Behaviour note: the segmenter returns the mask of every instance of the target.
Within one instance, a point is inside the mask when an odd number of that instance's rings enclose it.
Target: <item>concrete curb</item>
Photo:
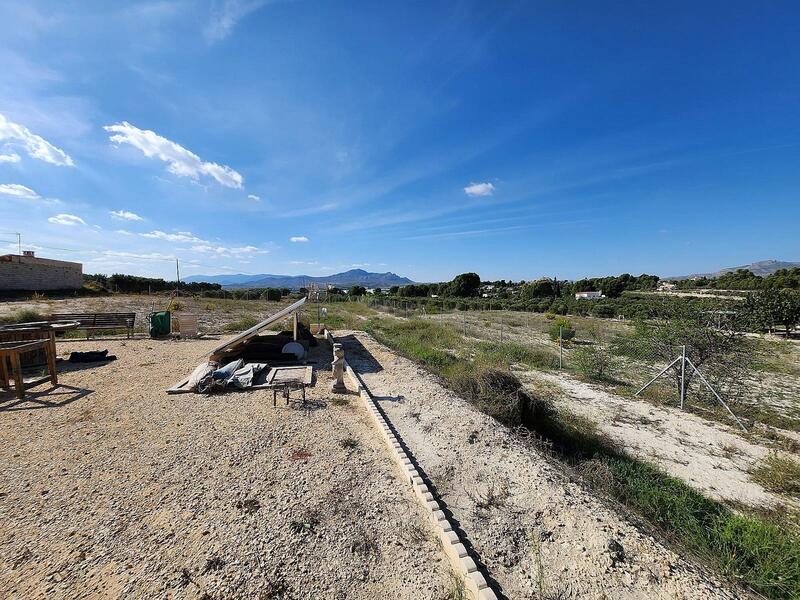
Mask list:
[[[465,588],[473,600],[496,600],[497,596],[488,584],[475,561],[469,554],[466,542],[453,527],[452,523],[445,514],[440,503],[434,496],[415,465],[419,464],[401,442],[400,438],[357,373],[345,360],[345,374],[349,383],[359,394],[368,414],[389,447],[391,456],[422,506],[426,509],[454,572],[463,578]],[[324,337],[333,344],[336,340],[326,328]]]

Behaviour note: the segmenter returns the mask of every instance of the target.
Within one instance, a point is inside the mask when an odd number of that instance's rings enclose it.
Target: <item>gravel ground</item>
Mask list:
[[[481,560],[509,599],[526,598],[701,599],[742,597],[738,593],[638,529],[628,518],[574,482],[534,448],[518,440],[508,430],[442,386],[435,377],[360,332],[336,332],[345,340],[347,361],[357,370],[456,518]]]
[[[90,342],[59,342],[58,352],[107,348],[120,359],[106,365],[61,365],[60,388],[19,403],[11,394],[0,395],[0,597],[5,598],[397,598],[443,598],[449,586],[449,570],[432,531],[412,494],[400,480],[381,441],[372,429],[355,395],[346,402],[331,402],[328,347],[319,348],[321,367],[308,410],[272,403],[269,391],[230,393],[223,396],[166,395],[163,390],[184,377],[218,341],[99,340]]]

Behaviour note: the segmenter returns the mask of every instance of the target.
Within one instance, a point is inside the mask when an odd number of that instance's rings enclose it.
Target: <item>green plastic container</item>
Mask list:
[[[149,326],[149,333],[151,338],[164,337],[169,335],[171,331],[171,318],[170,311],[161,311],[152,313],[148,316]]]

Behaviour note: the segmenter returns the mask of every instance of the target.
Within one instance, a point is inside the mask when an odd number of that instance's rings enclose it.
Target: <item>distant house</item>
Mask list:
[[[657,290],[662,292],[669,291],[674,291],[677,287],[676,283],[671,282],[663,281],[659,283]]]
[[[82,263],[56,260],[36,257],[33,251],[24,251],[22,255],[9,254],[0,256],[0,290],[16,290],[33,291],[78,289],[83,286]]]
[[[601,291],[584,291],[575,293],[575,300],[586,300],[599,299],[604,297]]]

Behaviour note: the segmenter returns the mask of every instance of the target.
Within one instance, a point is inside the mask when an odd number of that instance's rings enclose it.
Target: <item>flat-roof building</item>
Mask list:
[[[18,290],[33,291],[79,289],[83,286],[83,276],[81,263],[35,257],[34,251],[24,251],[22,255],[10,254],[0,255],[0,290]]]

